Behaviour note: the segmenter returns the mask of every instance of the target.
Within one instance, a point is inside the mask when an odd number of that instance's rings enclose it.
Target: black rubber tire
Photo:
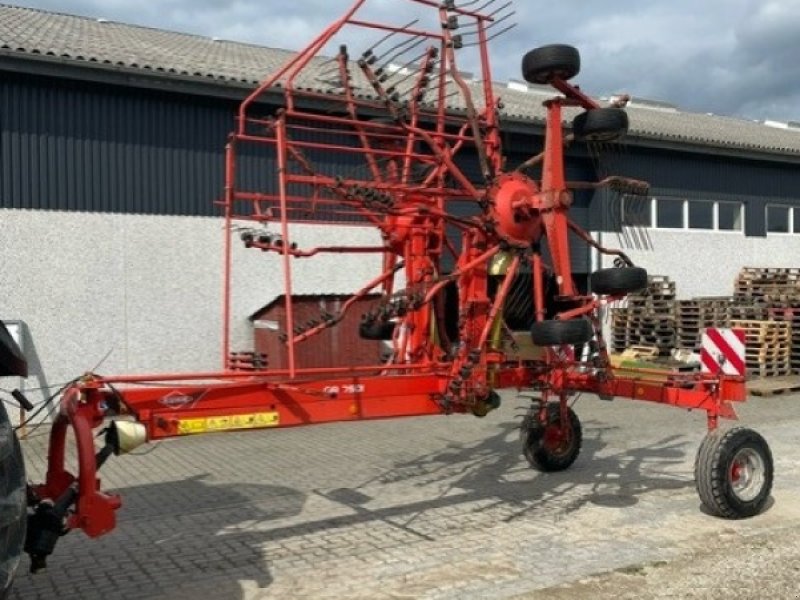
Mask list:
[[[19,443],[4,406],[0,402],[0,599],[6,598],[10,590],[23,551],[27,522],[27,507],[26,482],[23,458]]]
[[[579,420],[572,408],[568,408],[568,418],[569,436],[559,448],[555,449],[548,446],[545,434],[547,428],[538,421],[538,408],[533,407],[529,410],[522,423],[520,434],[523,447],[523,455],[532,467],[545,472],[554,472],[566,470],[574,463],[580,453],[582,442],[582,428]],[[548,424],[560,426],[560,415],[559,402],[548,404],[547,411]]]
[[[578,115],[573,120],[572,127],[575,138],[580,141],[614,141],[624,136],[627,132],[629,124],[628,116],[625,110],[613,107],[606,107],[589,110]]]
[[[621,267],[617,268],[613,268],[599,269],[590,275],[591,292],[600,295],[614,295],[625,294],[642,290],[646,288],[648,284],[648,277],[646,269],[639,267]]]
[[[703,504],[712,514],[729,519],[738,519],[750,517],[760,513],[769,499],[774,477],[774,468],[772,454],[767,443],[761,435],[750,429],[742,427],[737,427],[726,430],[717,429],[708,433],[701,444],[696,457],[695,468],[695,481],[698,493]],[[759,458],[763,470],[752,480],[753,490],[737,490],[733,473],[734,463],[738,463],[737,456],[742,457],[742,453]],[[755,475],[757,469],[749,472]],[[745,474],[746,484],[749,480]]]
[[[530,330],[533,343],[538,346],[576,345],[585,343],[591,340],[594,334],[591,323],[587,319],[580,318],[568,320],[550,320],[535,322]]]
[[[525,80],[534,84],[550,84],[556,77],[566,81],[577,75],[580,70],[580,54],[574,46],[556,44],[539,47],[528,52],[524,56],[522,62],[522,74]]]
[[[359,334],[361,338],[369,340],[392,340],[395,324],[392,322],[385,322],[376,320],[374,321],[362,321],[359,326]]]

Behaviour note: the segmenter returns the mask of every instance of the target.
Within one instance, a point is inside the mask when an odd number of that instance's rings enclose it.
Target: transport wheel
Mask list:
[[[543,425],[538,418],[538,408],[531,408],[524,419],[521,428],[521,439],[523,446],[523,454],[531,466],[539,470],[546,472],[562,471],[570,467],[578,457],[582,442],[582,430],[580,422],[572,408],[568,408],[568,416],[566,428],[562,429],[560,421],[560,412],[559,403],[552,403],[547,406],[547,424]]]
[[[375,320],[373,321],[362,321],[359,326],[359,334],[361,338],[369,340],[392,340],[395,323],[391,322],[386,322]]]
[[[23,549],[27,520],[27,508],[26,483],[22,453],[16,434],[10,422],[4,405],[0,402],[0,599],[5,599],[10,591]]]
[[[627,112],[623,109],[612,107],[605,107],[586,111],[577,115],[574,119],[572,124],[573,134],[577,140],[590,141],[613,141],[622,137],[627,133],[629,122]]]
[[[578,74],[580,70],[580,56],[578,51],[575,47],[567,45],[547,45],[532,50],[524,55],[522,63],[522,73],[525,80],[535,84],[550,84],[556,77],[566,81]]]
[[[738,427],[726,430],[715,430],[708,433],[698,451],[695,464],[695,480],[700,499],[710,512],[718,516],[731,519],[751,517],[761,512],[770,495],[774,472],[772,455],[767,443],[761,435],[749,428]]]
[[[617,268],[612,268],[600,269],[591,274],[590,278],[591,288],[592,292],[599,295],[613,295],[624,294],[645,289],[648,284],[648,279],[647,272],[644,268],[638,267],[621,267]]]
[[[550,320],[535,322],[531,328],[531,337],[534,344],[539,346],[572,345],[582,344],[590,341],[593,337],[593,331],[591,323],[587,319],[580,318],[568,320]]]

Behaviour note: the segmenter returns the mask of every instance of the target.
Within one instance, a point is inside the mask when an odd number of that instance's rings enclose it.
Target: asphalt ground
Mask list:
[[[62,538],[44,574],[19,573],[12,598],[148,599],[385,598],[478,599],[493,598],[773,598],[800,599],[800,395],[752,398],[740,407],[741,424],[757,429],[769,442],[775,459],[776,481],[766,512],[751,519],[732,521],[711,516],[702,509],[693,481],[693,458],[705,432],[705,414],[627,400],[603,401],[585,395],[574,405],[584,427],[583,452],[570,470],[545,475],[532,470],[521,456],[517,429],[529,400],[507,393],[501,408],[482,419],[464,415],[440,416],[196,436],[162,442],[108,462],[102,472],[104,489],[117,491],[124,497],[116,531],[93,541],[77,531]],[[40,430],[23,443],[30,480],[42,478],[46,435]]]

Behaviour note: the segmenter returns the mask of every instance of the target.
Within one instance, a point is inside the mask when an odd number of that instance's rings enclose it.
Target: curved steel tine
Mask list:
[[[381,38],[371,46],[365,50],[363,54],[366,55],[370,54],[375,48],[389,39],[395,35],[401,33],[403,29],[406,29],[419,22],[419,18],[416,18],[406,24],[402,26],[397,30],[392,31],[388,33]]]

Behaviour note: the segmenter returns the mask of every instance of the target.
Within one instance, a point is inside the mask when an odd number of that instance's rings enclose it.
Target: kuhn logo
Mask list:
[[[159,403],[169,408],[181,408],[194,403],[202,396],[204,392],[200,392],[193,394],[186,394],[178,392],[171,392],[159,400]]]

